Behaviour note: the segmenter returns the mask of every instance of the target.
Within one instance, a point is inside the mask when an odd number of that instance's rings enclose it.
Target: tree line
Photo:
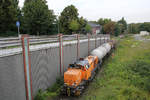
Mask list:
[[[136,34],[140,32],[141,31],[146,31],[150,32],[150,22],[145,22],[143,23],[132,23],[128,25],[128,32],[131,33]]]
[[[102,25],[102,33],[105,34],[111,34],[117,36],[121,34],[122,34],[126,33],[127,27],[127,23],[125,19],[124,18],[124,17],[118,21],[112,21],[111,19],[103,18],[105,19],[101,18],[96,22],[101,25]]]
[[[22,9],[19,8],[18,3],[20,1],[16,0],[1,0],[0,3],[0,35],[3,36],[8,36],[17,35],[17,32],[16,21],[19,21],[21,24],[20,29],[20,33],[23,34],[40,35],[50,34],[51,32],[55,32],[54,27],[56,27],[55,22],[56,17],[54,14],[53,10],[49,10],[48,7],[46,0],[25,0],[24,5]]]
[[[91,27],[88,23],[89,21],[83,17],[79,17],[78,9],[73,5],[70,5],[65,8],[64,9],[60,14],[59,16],[55,15],[53,10],[49,9],[46,0],[25,0],[24,5],[21,9],[18,5],[19,0],[0,0],[0,36],[17,36],[17,32],[16,21],[19,21],[21,24],[20,28],[20,32],[21,34],[40,35],[50,35],[59,33],[68,34],[78,33],[85,34],[88,32],[91,32]],[[120,34],[128,32],[133,33],[139,32],[141,30],[145,30],[150,31],[149,27],[149,23],[130,24],[128,25],[124,18],[116,22],[106,18],[101,18],[97,21],[92,21],[93,23],[100,24],[102,27],[102,32],[100,33],[107,34],[113,34],[117,36]]]
[[[126,19],[125,21],[124,16],[122,19],[116,22],[111,20],[112,19],[106,19],[108,18],[104,19],[100,18],[97,22],[94,23],[97,23],[103,26],[102,31],[102,33],[107,34],[107,33],[110,34],[115,34],[113,35],[117,36],[121,34],[127,34],[125,33],[132,34],[137,34],[141,32],[139,31],[145,31],[150,32],[150,22],[139,23],[135,23],[127,24]]]
[[[17,36],[17,32],[16,21],[18,21],[21,23],[20,28],[20,32],[21,34],[40,35],[48,35],[57,34],[58,32],[66,34],[79,33],[85,33],[90,30],[90,28],[87,23],[88,21],[82,17],[79,17],[78,10],[75,6],[71,5],[67,7],[63,10],[58,18],[57,17],[54,13],[54,11],[48,8],[47,1],[45,0],[25,0],[24,5],[22,8],[19,8],[18,3],[20,1],[16,0],[1,0],[0,3],[0,36]]]

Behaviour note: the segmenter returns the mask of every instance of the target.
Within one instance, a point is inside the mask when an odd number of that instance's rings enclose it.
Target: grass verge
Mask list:
[[[115,52],[114,51],[114,56],[112,56],[108,59],[107,63],[104,64],[102,73],[99,73],[96,78],[91,84],[83,95],[80,100],[150,100],[150,43],[146,42],[142,42],[136,41],[132,38],[130,37],[126,37],[123,39],[121,39]]]
[[[63,85],[63,79],[62,78],[58,78],[57,77],[56,82],[53,86],[49,88],[45,91],[43,91],[40,89],[37,94],[35,98],[33,99],[36,100],[50,100],[59,95],[60,93],[61,86]]]

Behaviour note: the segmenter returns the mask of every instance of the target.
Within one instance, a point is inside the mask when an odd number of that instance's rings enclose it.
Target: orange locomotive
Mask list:
[[[96,70],[100,68],[100,63],[97,56],[89,56],[84,59],[81,59],[75,63],[74,64],[70,64],[69,68],[68,69],[64,74],[64,85],[62,89],[62,93],[65,94],[69,95],[67,96],[74,95],[80,95],[86,84],[94,78]]]

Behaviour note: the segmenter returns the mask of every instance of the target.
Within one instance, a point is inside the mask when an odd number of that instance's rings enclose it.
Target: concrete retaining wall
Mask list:
[[[17,54],[19,55],[16,55],[5,57],[0,58],[0,100],[26,100],[25,86],[24,73],[23,65],[23,61],[22,57],[23,58],[21,54]]]
[[[23,60],[22,54],[20,53],[21,54],[17,54],[9,56],[4,57],[0,57],[0,100],[26,100],[25,85],[24,73]],[[43,89],[44,90],[51,86],[56,80],[56,76],[57,78],[60,74],[59,53],[59,47],[49,47],[51,48],[39,50],[30,52],[31,62],[31,75],[32,79],[33,95],[35,96],[39,89]],[[69,64],[74,62],[77,58],[77,44],[68,44],[63,47],[64,61],[64,67],[65,71],[67,69]],[[88,42],[84,42],[80,43],[80,57],[84,57],[88,55]],[[95,47],[95,41],[90,41],[90,51],[94,49]],[[100,40],[97,41],[97,46],[100,46]]]

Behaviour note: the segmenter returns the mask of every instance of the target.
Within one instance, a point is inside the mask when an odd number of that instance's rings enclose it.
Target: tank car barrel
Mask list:
[[[96,56],[98,56],[99,60],[102,60],[104,56],[106,56],[107,53],[109,53],[112,47],[110,43],[106,43],[104,44],[99,47],[95,49],[91,52],[91,55]]]

